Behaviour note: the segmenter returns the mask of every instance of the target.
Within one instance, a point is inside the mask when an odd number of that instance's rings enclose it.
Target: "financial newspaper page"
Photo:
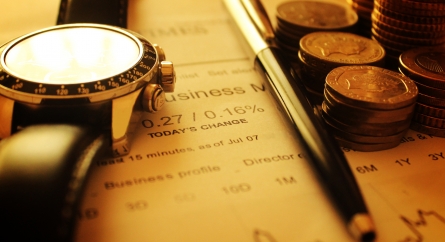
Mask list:
[[[311,242],[352,241],[340,217],[325,195],[314,174],[303,157],[299,142],[287,125],[244,52],[222,3],[217,0],[179,1],[170,0],[158,1],[137,0],[130,2],[129,28],[138,32],[164,48],[167,58],[175,64],[177,83],[175,92],[166,94],[167,102],[164,109],[155,114],[143,114],[141,120],[135,121],[131,153],[125,157],[104,159],[94,164],[79,212],[79,225],[76,234],[76,241],[145,241],[239,241],[266,242],[304,241]],[[437,241],[445,236],[445,140],[409,130],[397,148],[375,152],[359,152],[343,148],[377,227],[377,241]],[[20,20],[9,33],[29,31],[25,25],[35,20],[31,18],[47,18],[40,25],[52,25],[58,6],[58,1],[47,2],[42,8],[48,15],[31,14],[25,17],[9,16],[15,20]],[[279,0],[264,1],[272,19]]]

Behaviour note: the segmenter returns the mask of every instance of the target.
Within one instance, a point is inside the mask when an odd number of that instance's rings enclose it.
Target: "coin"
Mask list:
[[[424,104],[431,106],[443,108],[445,108],[445,97],[443,98],[434,97],[421,93],[419,93],[418,96],[418,102]]]
[[[343,131],[345,130],[338,129],[334,126],[329,126],[330,130],[333,134],[335,136],[351,142],[361,143],[365,143],[369,145],[371,144],[375,144],[400,142],[406,132],[406,130],[404,130],[398,133],[393,135],[383,136],[371,136],[355,134],[347,132]]]
[[[403,121],[411,118],[411,113],[407,115],[399,116],[393,116],[387,115],[390,117],[385,118],[371,115],[367,114],[362,114],[358,112],[348,112],[347,110],[336,107],[331,103],[325,98],[322,104],[323,109],[327,114],[336,119],[343,119],[347,118],[351,122],[364,123],[383,124],[393,122]]]
[[[342,101],[351,105],[358,105],[364,108],[381,109],[381,110],[402,108],[414,103],[418,94],[418,90],[414,82],[407,77],[397,72],[378,67],[370,66],[344,66],[333,69],[326,77],[326,88],[333,94]]]
[[[380,43],[384,47],[387,52],[387,67],[396,70],[399,62],[398,58],[402,52],[415,48],[423,46],[430,46],[445,43],[445,10],[444,12],[445,3],[434,0],[423,1],[413,0],[375,0],[373,11],[371,15],[372,25],[371,30],[373,39]]]
[[[390,9],[382,7],[379,3],[378,1],[374,4],[374,8],[376,8],[376,11],[382,14],[391,18],[406,22],[416,23],[421,24],[443,24],[445,23],[445,19],[443,18],[432,17],[422,16],[418,16],[406,14],[403,12],[390,10]]]
[[[445,89],[441,89],[428,86],[421,83],[417,82],[414,80],[418,89],[420,94],[421,93],[432,97],[439,98],[444,98],[445,96]]]
[[[383,150],[390,149],[396,147],[400,144],[401,140],[396,142],[388,143],[376,143],[378,144],[370,143],[363,143],[355,142],[343,139],[339,137],[335,137],[339,145],[348,148],[358,151],[366,152],[370,152]]]
[[[445,119],[445,109],[430,106],[417,102],[416,104],[415,113],[417,113],[424,114],[429,116],[438,118]]]
[[[394,11],[403,12],[406,14],[417,16],[421,16],[440,17],[445,15],[444,7],[444,3],[426,3],[413,1],[403,0],[402,1],[398,0],[391,1],[385,0],[375,0],[375,3],[379,4],[381,7],[389,9]]]
[[[324,84],[324,80],[326,76],[335,66],[332,66],[331,64],[319,59],[313,58],[311,56],[306,53],[299,50],[298,53],[298,61],[303,64],[311,68],[316,73],[322,77],[323,81],[323,86]]]
[[[432,3],[427,1],[406,0],[402,0],[402,2],[405,7],[410,9],[427,10],[441,11],[445,10],[445,3],[441,2],[436,2]],[[389,2],[399,2],[399,0],[389,0]],[[441,16],[445,15],[445,13],[443,12],[439,15]]]
[[[408,129],[410,124],[410,120],[406,120],[394,122],[387,123],[381,124],[383,123],[367,123],[359,122],[352,120],[348,119],[347,115],[342,117],[344,119],[337,119],[323,111],[322,116],[325,122],[332,126],[336,127],[341,130],[343,130],[350,133],[357,134],[372,136],[387,136],[402,132],[403,131]]]
[[[421,46],[428,45],[428,46],[440,44],[445,42],[445,36],[435,37],[437,38],[431,38],[417,37],[401,35],[391,32],[381,28],[376,25],[371,29],[377,34],[375,35],[377,35],[388,40],[406,44],[408,44],[412,45],[416,47],[420,45]]]
[[[445,137],[445,129],[438,128],[432,127],[413,121],[410,126],[411,129],[422,133],[427,134],[434,136],[441,137]]]
[[[421,47],[409,50],[404,52],[400,55],[399,62],[399,69],[404,75],[408,76],[417,82],[428,86],[437,88],[441,89],[445,89],[445,46],[431,46],[429,47]]]
[[[277,8],[277,19],[283,23],[287,23],[292,26],[313,31],[331,29],[341,29],[351,27],[357,22],[358,18],[357,14],[348,6],[337,1],[309,1],[302,0],[298,1],[293,1],[280,4]]]
[[[286,25],[279,22],[277,22],[277,25],[275,33],[281,35],[276,37],[280,39],[288,44],[293,46],[298,47],[299,43],[299,41],[303,35],[307,34],[307,33],[303,31],[299,31],[299,30]]]
[[[387,23],[387,24],[401,28],[412,29],[412,30],[423,31],[441,31],[445,30],[445,24],[426,24],[402,21],[402,20],[392,18],[385,15],[379,12],[377,8],[374,8],[372,15],[376,20]]]
[[[342,32],[314,32],[304,36],[300,41],[300,49],[298,53],[298,60],[301,64],[303,69],[303,73],[310,78],[310,87],[319,93],[323,93],[324,86],[326,75],[333,69],[339,66],[348,65],[361,65],[366,64],[383,66],[385,52],[383,48],[375,42],[367,38],[354,34]]]
[[[334,112],[339,113],[343,113],[347,115],[349,119],[356,117],[364,122],[369,123],[384,123],[400,121],[405,120],[410,118],[413,112],[415,107],[415,103],[402,108],[387,110],[378,110],[372,109],[362,108],[356,105],[351,105],[344,103],[337,99],[326,89],[325,92],[325,99],[326,103]]]
[[[398,27],[376,20],[378,19],[372,18],[372,28],[376,27],[385,31],[399,35],[404,36],[416,38],[433,38],[431,39],[443,37],[445,34],[445,32],[437,31],[421,31],[403,28]]]
[[[306,62],[310,59],[315,59],[315,61],[322,61],[333,67],[336,67],[342,65],[383,65],[385,54],[385,49],[376,42],[364,37],[355,34],[342,32],[314,32],[304,36],[300,41],[300,52],[306,56]]]
[[[309,33],[322,30],[327,31],[332,31],[339,30],[349,32],[354,32],[356,23],[358,20],[358,16],[349,5],[333,0],[318,0],[314,1],[310,0],[298,0],[283,3],[278,6],[276,12],[276,27],[275,29],[277,46],[284,50],[289,61],[294,62],[298,60],[296,53],[299,49],[299,40],[305,35]]]
[[[322,75],[327,75],[333,68],[337,67],[337,65],[333,65],[332,63],[324,61],[323,59],[315,58],[311,55],[305,52],[300,49],[298,52],[298,60],[303,63],[312,68],[316,72],[324,74]]]
[[[418,91],[414,82],[410,79],[397,72],[378,67],[357,65],[359,66],[344,66],[335,68],[327,75],[322,106],[322,116],[333,134],[344,147],[362,151],[374,151],[396,147],[400,142],[408,128],[413,115]]]
[[[436,128],[445,129],[445,119],[438,118],[429,116],[424,114],[416,113],[413,118],[413,121],[431,127]]]
[[[409,43],[401,42],[388,38],[385,37],[381,35],[377,32],[375,28],[373,28],[371,29],[372,35],[372,39],[376,40],[379,43],[385,48],[388,47],[395,50],[399,50],[397,56],[402,52],[409,49],[418,47],[418,45]]]

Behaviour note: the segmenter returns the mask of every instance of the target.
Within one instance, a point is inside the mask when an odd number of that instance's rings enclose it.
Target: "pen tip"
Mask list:
[[[361,213],[360,214],[353,215],[355,216],[350,220],[348,228],[350,232],[353,236],[355,238],[359,241],[365,242],[369,242],[374,241],[376,236],[374,224],[369,214]]]

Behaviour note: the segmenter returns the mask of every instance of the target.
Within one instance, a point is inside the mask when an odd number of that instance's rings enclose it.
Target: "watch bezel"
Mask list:
[[[157,51],[153,44],[152,44],[142,36],[122,28],[106,25],[81,23],[83,24],[69,24],[59,25],[39,30],[20,37],[12,41],[1,47],[0,66],[0,94],[17,101],[32,103],[39,103],[44,99],[66,99],[89,98],[91,102],[107,100],[127,94],[140,88],[149,82],[154,76],[158,68],[159,59]],[[138,45],[139,53],[137,62],[129,69],[107,78],[82,83],[62,84],[51,84],[27,80],[19,77],[10,70],[6,64],[5,59],[8,51],[23,40],[44,32],[56,30],[64,28],[99,28],[114,31],[130,38]]]

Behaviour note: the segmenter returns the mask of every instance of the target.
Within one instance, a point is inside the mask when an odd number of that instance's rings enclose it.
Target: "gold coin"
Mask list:
[[[384,48],[376,42],[364,37],[355,34],[342,32],[314,32],[304,36],[300,41],[300,52],[306,57],[305,61],[309,63],[308,59],[313,59],[317,61],[322,61],[328,65],[335,67],[343,65],[383,65],[385,54]]]
[[[375,3],[380,5],[381,7],[389,9],[394,11],[401,12],[409,15],[422,16],[438,17],[445,16],[444,5],[444,3],[428,3],[422,4],[423,2],[410,1],[406,0],[375,0]]]
[[[277,23],[276,30],[275,32],[280,34],[285,37],[287,43],[298,48],[299,46],[299,41],[301,38],[302,37],[308,33],[309,32],[304,31],[300,31],[297,29],[287,26],[279,21]]]
[[[335,106],[327,100],[325,95],[324,103],[323,101],[322,105],[324,111],[328,114],[333,117],[337,119],[342,120],[346,119],[352,122],[369,123],[377,123],[382,124],[391,122],[395,122],[402,121],[410,119],[412,115],[412,111],[408,114],[398,116],[394,115],[391,115],[391,112],[383,112],[380,114],[374,116],[368,113],[364,113],[356,112],[356,110],[351,110],[344,107],[339,106]],[[413,105],[412,110],[415,109]],[[379,112],[374,112],[377,113]]]
[[[342,102],[330,93],[326,88],[324,93],[326,104],[331,107],[335,111],[336,109],[339,113],[343,113],[347,115],[358,116],[366,120],[367,123],[372,123],[371,119],[372,120],[386,120],[386,122],[393,122],[405,120],[409,118],[413,112],[415,107],[415,103],[401,108],[396,109],[384,110],[377,110],[373,109],[363,108],[357,105],[351,105]]]
[[[406,132],[406,130],[404,130],[396,134],[385,136],[371,136],[356,134],[350,133],[339,129],[334,126],[329,126],[330,130],[333,134],[334,136],[339,137],[340,137],[345,140],[358,143],[374,144],[389,143],[400,142]]]
[[[437,10],[441,11],[445,10],[445,3],[442,1],[432,1],[426,0],[428,1],[420,0],[402,0],[404,5],[406,5],[415,9],[435,10]],[[442,15],[445,15],[445,13],[442,13]]]
[[[419,92],[417,101],[420,103],[436,107],[445,108],[445,97],[443,98],[433,97]]]
[[[382,14],[375,8],[373,11],[372,16],[375,20],[400,28],[404,28],[419,31],[441,31],[445,30],[445,24],[427,24],[415,23],[403,21],[389,17],[383,14]]]
[[[299,61],[303,64],[311,68],[317,74],[322,76],[323,81],[323,83],[326,76],[330,71],[336,67],[326,62],[321,59],[313,58],[306,53],[300,50],[298,53]]]
[[[404,52],[400,55],[399,62],[399,68],[402,73],[407,76],[419,83],[429,86],[434,87],[441,89],[445,89],[445,46],[432,46],[430,47],[421,47],[413,49],[408,50]]]
[[[407,36],[403,35],[399,35],[395,33],[387,31],[384,29],[382,29],[376,25],[375,24],[372,28],[373,33],[375,32],[376,35],[381,36],[381,38],[384,38],[388,40],[409,45],[420,46],[428,46],[440,44],[445,42],[445,36],[441,36],[436,38],[428,38]]]
[[[387,136],[396,134],[408,129],[410,124],[410,120],[406,120],[388,123],[365,123],[347,119],[347,117],[343,117],[346,119],[344,121],[333,117],[323,111],[322,116],[325,122],[332,126],[350,133],[357,134],[372,136]]]
[[[416,113],[413,117],[413,121],[431,127],[436,128],[445,129],[445,119],[438,118],[429,116],[424,114]]]
[[[385,51],[389,46],[389,48],[394,50],[398,50],[397,56],[401,54],[400,53],[406,50],[408,50],[412,48],[416,48],[420,46],[419,45],[403,43],[403,42],[394,41],[390,39],[384,37],[377,33],[374,28],[371,29],[372,35],[372,39],[376,40],[377,42],[385,48]]]
[[[412,80],[416,83],[417,88],[418,86],[419,93],[425,94],[425,95],[437,98],[444,98],[445,96],[445,89],[442,89],[431,87],[415,81],[416,80]]]
[[[281,21],[287,23],[292,26],[313,30],[340,29],[351,27],[357,22],[358,18],[357,14],[346,4],[343,4],[337,1],[309,1],[302,0],[298,1],[291,1],[280,4],[277,8],[277,18]]]
[[[445,137],[445,129],[443,129],[432,127],[412,121],[410,127],[411,129],[422,133],[431,135],[439,137]]]
[[[385,3],[389,5],[394,4],[392,5],[398,6],[398,9],[406,8],[407,9],[428,10],[436,10],[440,11],[445,10],[445,3],[438,1],[434,2],[426,1],[406,0],[376,0],[376,2],[381,3],[382,1],[385,5]],[[445,13],[441,13],[441,15],[445,15]]]
[[[445,18],[441,17],[436,17],[418,16],[406,14],[404,12],[394,11],[390,9],[382,7],[379,3],[378,1],[374,4],[374,9],[375,7],[376,11],[382,14],[391,18],[406,22],[408,22],[420,24],[445,24]]]
[[[369,152],[379,151],[389,149],[396,147],[400,144],[401,140],[396,142],[388,143],[376,143],[378,144],[363,143],[355,142],[346,140],[336,136],[335,137],[339,145],[343,147],[351,149],[356,151]]]
[[[441,108],[438,108],[430,106],[417,102],[416,105],[415,112],[418,113],[438,118],[445,119],[445,109]]]
[[[399,35],[404,36],[416,38],[439,38],[445,36],[445,32],[437,31],[418,31],[409,29],[401,28],[394,26],[388,24],[377,20],[374,17],[372,20],[372,27],[376,27],[383,30]]]
[[[407,77],[397,72],[378,67],[370,66],[344,66],[333,69],[326,77],[326,87],[329,91],[343,102],[352,105],[357,105],[364,108],[381,109],[385,110],[405,107],[414,103],[417,97],[418,93],[417,87],[413,81]]]

